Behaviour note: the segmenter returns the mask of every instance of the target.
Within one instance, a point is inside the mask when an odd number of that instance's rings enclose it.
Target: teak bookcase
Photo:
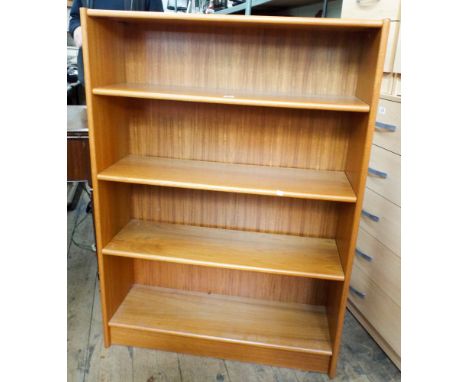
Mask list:
[[[84,52],[97,240],[105,345],[123,344],[319,371],[335,374],[365,183],[389,22],[303,18],[190,15],[81,9],[81,19],[84,32]]]

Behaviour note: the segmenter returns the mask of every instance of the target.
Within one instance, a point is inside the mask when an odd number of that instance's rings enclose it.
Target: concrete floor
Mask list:
[[[96,381],[123,382],[154,382],[158,381],[193,382],[215,381],[244,382],[256,381],[260,382],[316,382],[330,380],[326,375],[282,368],[152,350],[114,345],[106,350],[103,346],[101,315],[96,257],[89,247],[94,241],[91,215],[84,212],[89,199],[84,192],[75,211],[68,212],[68,335],[68,382]],[[340,358],[338,366],[336,381],[381,382],[400,381],[400,372],[348,311],[346,316]]]

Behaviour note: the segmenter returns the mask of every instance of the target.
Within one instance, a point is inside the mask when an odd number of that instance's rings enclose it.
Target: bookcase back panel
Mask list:
[[[340,31],[328,32],[263,28],[259,27],[253,28],[230,26],[174,26],[153,24],[155,25],[132,25],[124,31],[126,38],[134,40],[126,45],[127,64],[126,69],[126,78],[129,83],[150,83],[162,85],[239,90],[243,92],[308,95],[319,94],[354,95],[356,86],[361,46],[359,37],[361,32],[349,33]]]
[[[349,137],[354,116],[349,113],[236,106],[183,102],[159,101],[140,101],[128,100],[132,112],[129,122],[129,149],[131,154],[185,159],[247,164],[327,170],[345,170]]]
[[[173,188],[133,185],[132,190],[132,218],[145,220],[210,227],[295,235],[328,238],[335,238],[340,203],[290,198],[283,198],[255,195]]]
[[[134,282],[140,284],[193,291],[278,301],[287,302],[293,302],[316,305],[326,305],[328,281],[297,277],[291,277],[253,272],[171,263],[134,259]]]

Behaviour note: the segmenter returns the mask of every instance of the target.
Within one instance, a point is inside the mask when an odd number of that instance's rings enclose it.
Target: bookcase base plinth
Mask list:
[[[271,365],[280,367],[295,368],[309,371],[313,371],[327,373],[331,356],[326,355],[305,353],[275,349],[270,349],[252,345],[237,344],[205,339],[193,338],[172,334],[153,332],[144,330],[116,327],[111,327],[111,345],[117,345],[134,346],[153,349],[204,356]]]

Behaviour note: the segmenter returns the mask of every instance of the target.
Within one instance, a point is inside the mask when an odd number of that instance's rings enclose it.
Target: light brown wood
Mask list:
[[[354,128],[349,113],[275,108],[249,107],[242,106],[150,100],[115,98],[110,110],[126,107],[129,133],[129,154],[184,159],[268,166],[341,171],[345,169],[350,131]],[[109,130],[109,134],[117,134],[103,121],[100,129]],[[358,119],[364,119],[367,115],[359,113]]]
[[[226,357],[232,352],[234,358],[325,371],[333,377],[335,373],[365,183],[388,31],[388,21],[333,20],[313,18],[292,18],[189,15],[90,10],[82,9],[81,15],[84,32],[84,54],[93,179],[95,186],[95,209],[105,344],[117,343],[155,347]],[[326,323],[322,333],[327,334],[329,353],[321,355],[294,350],[294,339],[285,339],[284,348],[271,349],[246,343],[236,344],[193,337],[198,333],[170,334],[127,328],[109,328],[109,318],[126,305],[134,284],[174,288],[176,295],[195,292],[227,295],[221,299],[244,297],[265,300],[251,304],[251,309],[262,309],[263,304],[303,303],[321,307],[321,316]],[[162,258],[137,258],[104,255],[103,249],[132,219],[145,220],[151,225],[165,223],[311,237],[335,241],[344,275],[343,281],[317,279],[295,275],[273,274],[252,270],[169,262]],[[340,191],[310,179],[310,175],[326,174],[326,181],[335,170],[349,191]],[[150,162],[151,166],[126,166],[131,171],[121,176],[119,165],[134,157]],[[284,178],[283,174],[306,174],[315,190],[294,188],[307,178]],[[158,307],[150,302],[140,318],[153,322],[162,318],[151,313]],[[238,171],[243,165],[264,166],[253,181],[251,171],[240,176]],[[170,163],[163,177],[155,174],[156,163]],[[271,179],[266,185],[267,195],[241,193],[265,189],[265,178]],[[191,163],[177,175],[173,163]],[[116,168],[112,181],[97,178]],[[296,193],[295,197],[278,197],[276,190]],[[281,337],[283,329],[293,327],[293,322],[283,324],[275,335]],[[193,169],[194,161],[205,161],[198,174]],[[192,309],[192,314],[204,316],[203,309]],[[267,169],[277,175],[259,177]],[[227,168],[237,170],[233,172],[225,174]]]
[[[109,94],[145,97],[153,96],[187,101],[235,103],[246,102],[250,105],[262,105],[271,106],[327,108],[343,110],[368,111],[368,105],[356,92],[359,77],[361,49],[368,50],[368,33],[377,34],[379,29],[366,29],[365,25],[355,21],[304,19],[309,28],[299,31],[293,26],[302,24],[294,18],[284,18],[283,24],[276,18],[258,17],[265,22],[254,23],[254,19],[231,16],[208,17],[196,16],[167,17],[157,13],[144,13],[136,15],[132,23],[118,23],[118,17],[127,18],[122,12],[114,12],[111,18],[89,17],[97,26],[113,33],[112,41],[96,44],[96,48],[105,51],[113,48],[121,54],[120,63],[109,68],[99,62],[95,63],[96,80],[93,86],[94,91],[104,95],[107,86]],[[149,22],[137,23],[137,17],[145,18]],[[375,28],[381,27],[382,22],[376,22]],[[126,86],[132,93],[124,93]],[[103,11],[93,10],[92,14],[98,13]],[[326,32],[331,27],[334,33]]]
[[[290,304],[216,295],[208,295],[200,293],[179,291],[175,290],[134,285],[110,321],[110,326],[135,329],[172,334],[189,337],[278,349],[317,354],[332,355],[325,312],[323,307],[300,304]]]
[[[119,20],[130,20],[133,22],[144,20],[155,21],[162,23],[164,22],[173,24],[177,22],[184,23],[200,23],[205,24],[207,21],[214,24],[220,23],[224,25],[232,23],[247,26],[252,23],[255,26],[263,24],[268,24],[276,26],[284,25],[289,27],[293,26],[320,27],[334,28],[339,29],[344,28],[349,29],[382,28],[382,20],[365,20],[317,19],[305,17],[285,17],[251,16],[247,18],[237,15],[207,15],[199,14],[195,15],[179,13],[179,14],[148,12],[135,12],[89,9],[86,15],[96,18],[109,18]]]
[[[371,107],[367,121],[356,120],[356,127],[353,131],[350,140],[346,173],[357,196],[356,204],[349,206],[342,206],[342,210],[337,227],[336,236],[337,247],[340,254],[345,275],[345,281],[343,285],[332,285],[329,294],[329,301],[327,308],[329,312],[339,312],[331,318],[330,326],[336,329],[333,334],[333,355],[330,363],[329,376],[334,378],[338,360],[345,310],[355,249],[362,206],[373,134],[384,63],[389,29],[389,20],[384,20],[383,26],[379,33],[370,38],[371,46],[362,57],[363,62],[360,68],[358,85],[356,91],[357,96],[369,103]]]
[[[97,95],[166,100],[223,104],[290,108],[320,110],[328,110],[358,112],[369,112],[369,106],[357,98],[350,96],[308,96],[308,97],[255,94],[243,93],[237,90],[233,91],[229,89],[205,89],[201,90],[196,88],[138,84],[128,83],[110,85],[93,89],[93,94]]]
[[[134,282],[138,284],[181,290],[201,292],[209,294],[216,294],[290,303],[295,303],[317,305],[324,305],[327,301],[327,292],[330,284],[341,284],[339,282],[301,277],[293,277],[282,275],[248,271],[164,262],[135,259],[133,263],[134,275]],[[115,257],[106,256],[111,259]]]
[[[329,239],[306,238],[287,235],[277,235],[197,227],[192,226],[156,223],[133,220],[121,230],[103,250],[103,254],[119,256],[206,266],[263,272],[267,273],[335,280],[344,280],[338,253],[334,241]]]
[[[268,196],[194,190],[187,189],[120,184],[114,183],[120,187],[132,190],[131,204],[132,218],[170,223],[261,232],[327,238],[334,238],[340,211],[339,203],[295,198],[284,198]],[[111,210],[108,215],[113,216]]]
[[[278,349],[255,347],[248,345],[226,342],[217,342],[205,339],[187,337],[164,333],[118,327],[111,327],[111,330],[113,343],[125,345],[131,342],[140,347],[155,348],[175,352],[237,360],[247,362],[256,362],[256,363],[323,372],[327,372],[330,359],[330,356],[322,354],[295,352]]]
[[[98,179],[117,182],[217,191],[288,197],[321,200],[348,202],[355,202],[356,198],[352,189],[344,173],[335,171],[320,171],[262,166],[227,164],[223,163],[137,156],[131,155],[124,158],[98,174]]]

